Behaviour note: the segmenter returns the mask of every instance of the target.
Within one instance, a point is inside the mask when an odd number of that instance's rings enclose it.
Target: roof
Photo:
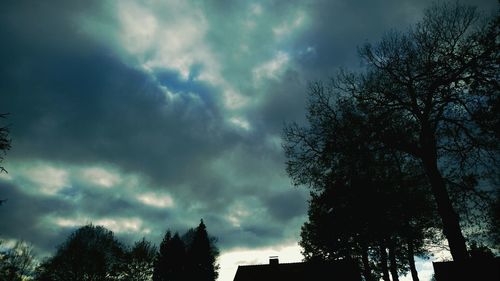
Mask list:
[[[435,275],[435,279],[438,281],[470,280],[492,281],[496,281],[500,280],[500,257],[487,259],[471,259],[464,261],[433,262],[433,264]]]
[[[281,280],[292,281],[306,281],[315,280],[319,281],[323,280],[336,281],[334,280],[349,281],[360,281],[361,279],[358,267],[357,267],[356,263],[349,261],[336,261],[334,262],[314,262],[290,263],[274,264],[252,265],[239,266],[235,276],[234,281],[253,281],[257,280],[262,281],[277,281]]]

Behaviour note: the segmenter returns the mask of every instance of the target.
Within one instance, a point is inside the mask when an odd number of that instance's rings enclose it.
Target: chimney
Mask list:
[[[269,264],[272,265],[278,265],[279,263],[279,261],[278,256],[270,256],[269,259]]]

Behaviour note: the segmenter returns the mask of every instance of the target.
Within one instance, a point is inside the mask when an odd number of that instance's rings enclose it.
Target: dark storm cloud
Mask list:
[[[47,158],[68,161],[86,162],[97,161],[116,163],[127,169],[149,173],[162,180],[185,176],[185,169],[193,170],[197,167],[190,167],[188,162],[198,158],[201,159],[220,149],[216,134],[212,134],[211,129],[216,126],[217,112],[205,103],[195,104],[181,93],[175,104],[169,104],[165,97],[145,75],[122,64],[110,57],[97,52],[83,57],[78,54],[48,54],[42,59],[32,58],[26,66],[30,72],[25,71],[23,77],[9,77],[13,86],[0,88],[8,102],[3,104],[12,113],[10,121],[14,124],[12,131],[13,138],[17,141],[13,152],[14,156]],[[196,145],[199,136],[210,136],[201,147]],[[167,164],[175,158],[175,166]]]
[[[413,24],[417,22],[422,18],[424,10],[437,1],[430,0],[417,1],[409,0],[380,0],[370,1],[356,0],[354,1],[310,1],[306,6],[311,13],[310,15],[313,20],[309,31],[302,34],[299,39],[294,42],[294,48],[298,49],[310,46],[314,48],[314,55],[300,60],[301,75],[307,79],[317,80],[329,78],[337,71],[338,67],[357,68],[360,62],[356,48],[366,43],[375,43],[380,40],[384,33],[394,30],[405,31]],[[476,6],[484,12],[488,13],[498,8],[497,1],[489,0],[464,0],[459,2],[463,4]]]
[[[253,248],[266,247],[272,245],[279,245],[283,243],[283,238],[287,239],[290,238],[284,234],[286,234],[282,225],[273,224],[272,222],[266,219],[265,223],[263,222],[253,224],[246,226],[242,229],[225,227],[216,231],[219,242],[224,246],[223,250],[245,246],[243,247]],[[213,234],[216,228],[212,227],[209,229]]]
[[[282,80],[269,82],[267,91],[269,94],[264,97],[261,106],[254,108],[255,112],[252,112],[252,121],[258,124],[261,134],[280,134],[285,123],[294,121],[298,122],[305,121],[305,109],[307,88],[310,81],[308,81],[301,77],[299,72],[294,70],[289,70],[284,74]],[[279,151],[281,157],[282,151]]]
[[[0,234],[4,239],[5,237],[28,241],[34,244],[43,254],[48,251],[52,251],[55,245],[63,241],[68,232],[63,230],[51,228],[43,222],[45,216],[52,214],[64,213],[71,212],[71,205],[63,200],[28,195],[20,191],[19,187],[0,180],[0,188],[2,197],[8,200],[1,206],[0,219],[2,222],[2,227]]]
[[[10,178],[0,179],[1,197],[7,199],[6,203],[2,206],[0,217],[4,223],[0,234],[2,238],[12,238],[23,239],[35,245],[39,253],[45,255],[50,254],[56,245],[62,242],[71,231],[83,224],[94,223],[103,225],[114,231],[119,238],[130,244],[144,235],[148,235],[152,239],[158,240],[168,224],[171,228],[187,229],[186,224],[177,222],[173,217],[181,215],[171,208],[159,208],[143,204],[138,199],[137,193],[148,191],[143,188],[111,188],[99,186],[95,186],[88,182],[75,179],[82,170],[69,170],[67,186],[62,186],[51,190],[46,188],[38,190],[34,181],[15,174]],[[24,171],[25,176],[35,177],[39,175]]]
[[[301,123],[305,121],[305,106],[309,83],[321,80],[325,81],[333,77],[340,68],[355,70],[361,66],[361,61],[357,49],[367,43],[376,43],[386,33],[392,30],[404,31],[422,18],[424,10],[436,1],[388,0],[364,1],[281,1],[272,2],[276,11],[287,10],[291,6],[305,11],[308,16],[307,29],[299,33],[294,40],[288,42],[288,50],[293,58],[293,63],[281,79],[267,83],[263,100],[250,115],[253,123],[259,124],[259,131],[263,134],[275,134],[281,130],[284,123],[294,121]],[[498,8],[497,1],[487,0],[466,0],[459,3],[475,6],[487,15]]]
[[[297,190],[292,190],[274,194],[266,200],[270,214],[274,216],[278,221],[288,221],[307,212],[307,199],[303,193],[297,192]]]
[[[179,78],[165,73],[158,73],[157,78],[178,93],[174,101],[169,101],[149,76],[120,62],[109,50],[90,44],[84,50],[69,48],[61,49],[56,47],[62,39],[85,42],[91,38],[79,38],[76,30],[59,30],[56,42],[41,42],[29,40],[35,31],[19,29],[14,24],[8,32],[28,40],[11,40],[1,46],[2,72],[6,74],[2,79],[7,81],[0,86],[4,102],[2,106],[11,113],[10,122],[16,125],[12,127],[12,136],[16,144],[10,157],[37,158],[84,163],[89,162],[111,162],[131,171],[140,171],[163,183],[180,181],[190,173],[195,173],[199,166],[192,163],[202,163],[234,138],[220,126],[220,114],[213,100],[214,90],[199,83],[180,82]],[[62,21],[56,26],[67,26],[66,16],[57,17]],[[51,15],[41,15],[40,20],[51,19]],[[224,140],[218,139],[219,134],[224,135]],[[203,138],[203,144],[198,143]]]

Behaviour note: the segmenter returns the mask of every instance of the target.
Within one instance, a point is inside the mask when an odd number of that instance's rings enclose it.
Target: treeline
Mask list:
[[[208,235],[205,224],[201,221],[198,227],[189,230],[181,236],[177,232],[172,236],[170,229],[166,232],[165,236],[158,249],[155,245],[145,239],[135,242],[133,246],[128,247],[114,237],[113,232],[101,226],[87,225],[75,230],[58,248],[54,255],[37,265],[30,246],[25,243],[17,243],[12,247],[0,246],[0,280],[17,281],[25,280],[46,281],[65,281],[69,280],[80,281],[113,281],[117,280],[128,281],[137,281],[196,280],[215,281],[218,275],[218,266],[216,262],[219,252],[215,244],[216,240]]]
[[[449,249],[454,260],[463,261],[473,257],[493,257],[487,246],[498,250],[499,202],[500,86],[498,82],[500,17],[485,18],[473,8],[456,4],[436,4],[426,11],[423,20],[405,32],[390,32],[376,45],[368,44],[359,49],[364,69],[359,72],[342,71],[327,84],[317,82],[310,85],[306,125],[290,124],[285,127],[283,135],[288,174],[296,185],[304,185],[310,188],[309,221],[303,224],[300,243],[307,260],[353,259],[359,262],[365,280],[398,280],[398,276],[410,272],[414,280],[419,280],[415,265],[415,256],[425,257],[438,247]]]

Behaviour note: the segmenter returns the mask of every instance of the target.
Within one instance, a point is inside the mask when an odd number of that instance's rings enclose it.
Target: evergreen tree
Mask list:
[[[168,245],[169,245],[172,238],[172,235],[169,229],[165,234],[165,235],[159,247],[159,251],[156,258],[153,275],[153,281],[162,281],[166,280],[166,273],[167,269],[166,258],[165,258],[168,254]]]
[[[185,276],[186,272],[186,247],[184,243],[177,232],[172,238],[171,231],[167,231],[166,235],[161,243],[154,270],[153,277],[153,281],[169,281],[186,280]]]
[[[187,256],[187,280],[208,281],[213,281],[217,279],[218,275],[218,265],[216,264],[216,260],[219,253],[218,249],[214,245],[214,240],[209,238],[204,222],[201,219],[199,226],[195,229],[191,244],[188,249]]]
[[[216,260],[219,252],[215,244],[216,240],[208,235],[205,224],[202,219],[199,225],[196,229],[189,229],[181,238],[177,232],[173,237],[171,231],[167,231],[164,238],[161,243],[154,267],[153,281],[170,281],[185,280],[212,281],[216,280],[218,276]]]

